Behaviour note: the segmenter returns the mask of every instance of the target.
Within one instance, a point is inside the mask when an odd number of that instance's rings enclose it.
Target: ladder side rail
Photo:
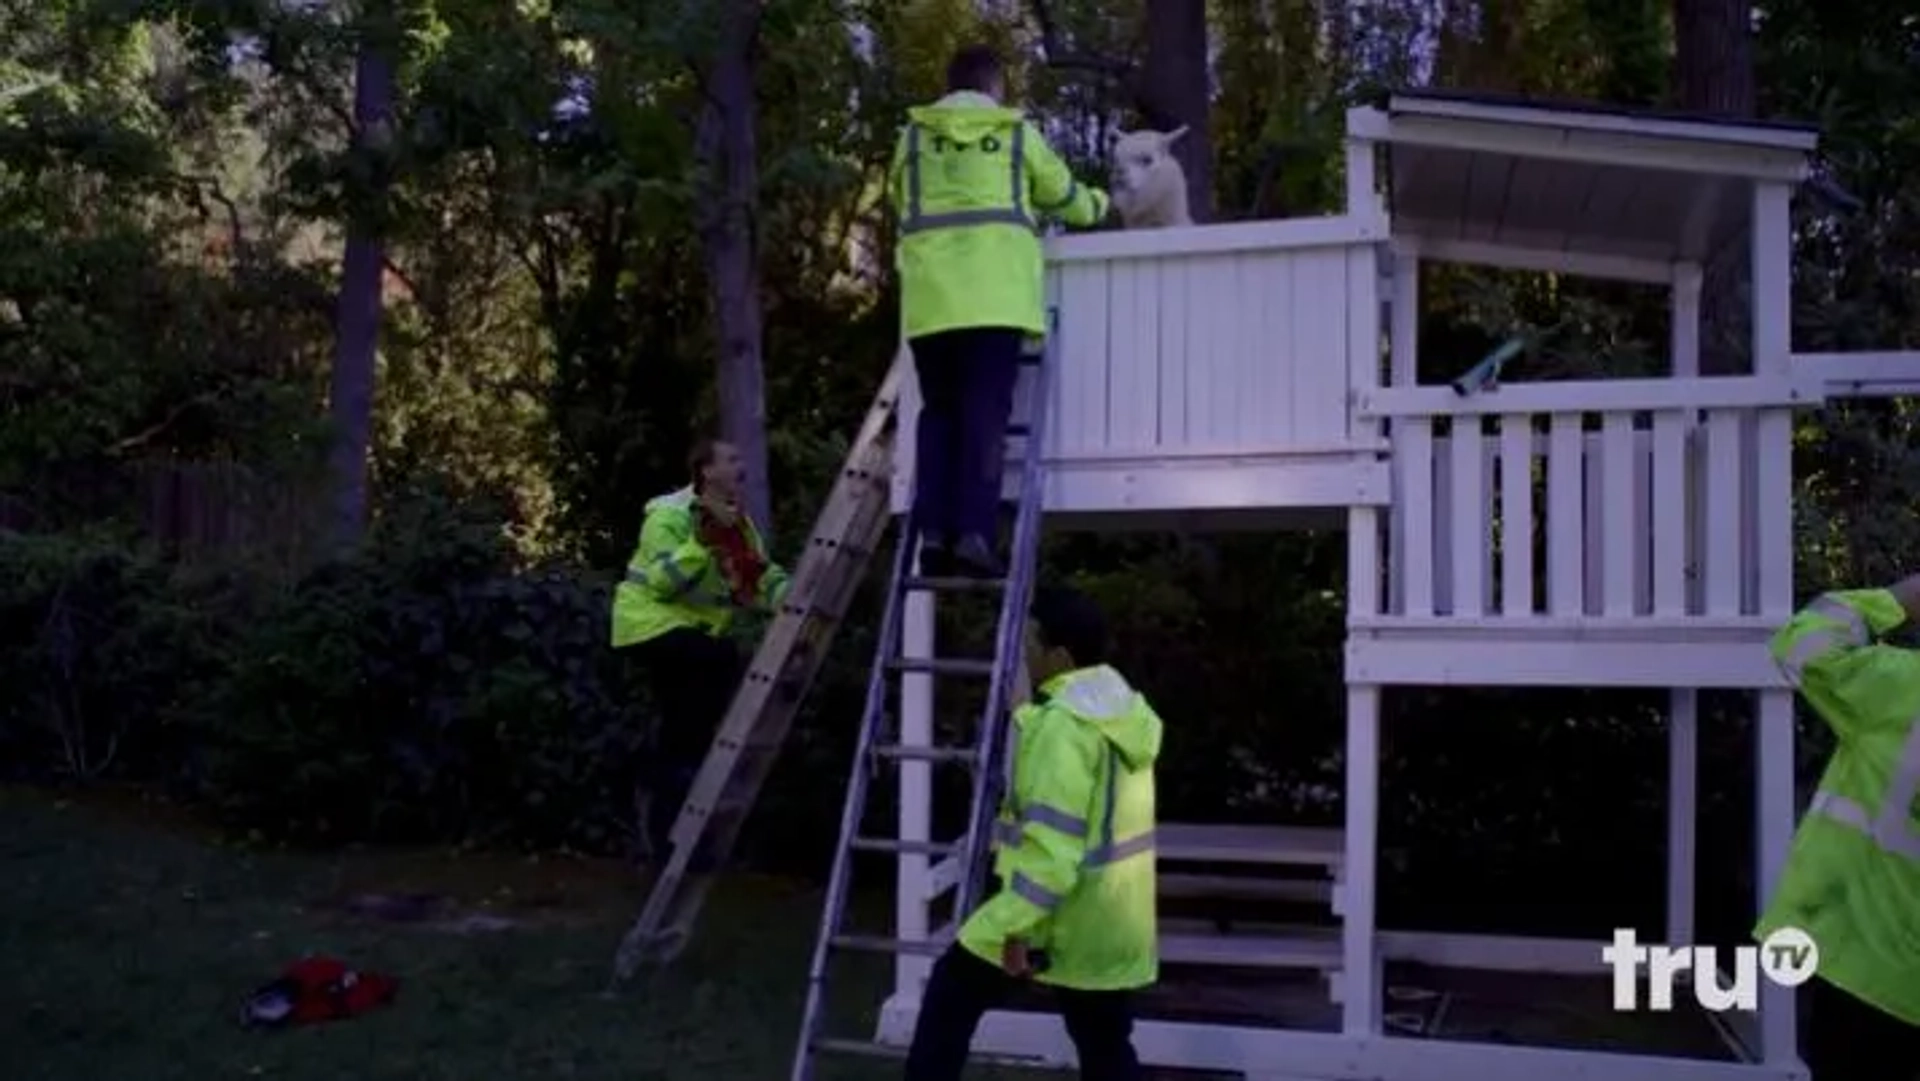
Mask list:
[[[759,783],[774,765],[772,748],[781,743],[822,665],[868,561],[866,554],[883,535],[888,491],[869,464],[875,448],[862,446],[846,466],[811,541],[805,582],[797,580],[781,609],[792,628],[779,643],[777,667],[759,656],[737,695],[727,723],[716,735],[701,774],[681,813],[683,819],[696,812],[711,815],[720,796],[737,791],[742,759],[746,759],[751,796],[757,800]],[[775,675],[758,687],[753,686],[752,671],[777,668]],[[756,689],[762,697],[750,712],[739,709]],[[836,510],[845,510],[831,528],[825,528],[825,519]],[[701,840],[697,834],[683,838],[689,850]],[[677,827],[674,836],[677,848],[685,831]],[[775,644],[769,632],[767,648]]]
[[[696,798],[730,782],[738,760],[770,707],[779,708],[770,698],[779,693],[795,650],[809,652],[805,683],[810,684],[827,651],[808,637],[809,622],[820,618],[836,624],[844,617],[844,605],[836,606],[831,600],[845,568],[847,534],[858,530],[862,502],[874,498],[868,460],[897,408],[903,362],[897,357],[862,421],[862,426],[834,482],[794,574],[789,593],[761,640],[681,809],[671,836],[676,848],[696,846],[699,836],[687,837],[682,827]],[[769,685],[757,687],[753,674],[769,667],[777,669]],[[827,594],[827,604],[818,604],[816,594]]]
[[[808,651],[800,671],[784,671],[782,685],[773,692],[781,696],[762,711],[754,733],[754,754],[743,754],[724,790],[742,801],[742,810],[717,816],[707,824],[717,858],[729,854],[748,817],[745,808],[756,802],[778,759],[775,749],[783,746],[794,721],[824,663],[825,656],[852,601],[867,560],[854,554],[854,549],[844,549],[835,556],[841,575],[821,590],[826,604],[814,608],[818,621],[813,627],[818,639],[797,647]],[[884,538],[890,492],[878,485],[867,492],[847,530],[857,549],[869,550]],[[699,839],[688,846],[690,855]],[[792,669],[795,658],[789,658],[788,667]]]
[[[695,837],[687,846],[677,847],[672,857],[675,867],[683,867],[692,859],[704,837],[712,852],[713,869],[693,874],[677,888],[671,904],[665,904],[655,932],[670,934],[683,927],[690,938],[692,924],[716,875],[718,862],[729,856],[745,826],[749,814],[745,808],[708,818],[704,835]],[[795,686],[791,697],[770,704],[762,715],[762,723],[778,733],[757,732],[757,736],[782,744],[823,662],[828,642],[804,647],[819,652]],[[749,805],[757,800],[778,759],[774,752],[764,748],[742,758],[730,780],[728,791],[751,794],[746,798]],[[876,508],[849,528],[858,533],[858,547],[869,551],[884,538],[890,492],[881,485],[865,496]],[[846,573],[833,584],[839,594],[832,597],[824,622],[836,629],[850,603],[867,560],[843,554],[839,556]],[[820,632],[831,637],[832,629]]]
[[[808,643],[813,652],[812,660],[795,686],[792,698],[796,708],[806,697],[824,664],[826,654],[858,592],[874,550],[882,541],[890,521],[891,490],[881,467],[867,469],[869,486],[853,510],[841,548],[834,554],[835,568],[842,571],[820,589],[826,601],[813,610],[824,618],[826,641]],[[869,457],[884,457],[884,448],[868,450]]]
[[[851,759],[849,783],[844,799],[838,838],[809,967],[807,991],[792,1074],[794,1081],[806,1081],[810,1070],[812,1048],[825,1008],[824,981],[833,938],[838,934],[852,873],[853,847],[866,807],[867,790],[872,777],[867,765],[873,740],[884,716],[889,688],[889,662],[898,654],[907,577],[912,569],[918,537],[918,519],[910,509],[897,536],[894,564],[868,682],[866,700]]]
[[[1049,307],[1047,335],[1035,373],[1027,423],[1026,444],[1005,590],[995,638],[995,665],[977,738],[977,767],[973,775],[969,824],[962,851],[963,871],[954,909],[956,921],[964,921],[981,895],[986,873],[985,859],[991,827],[999,809],[1011,686],[1026,674],[1024,651],[1025,624],[1037,571],[1038,544],[1045,499],[1043,464],[1047,423],[1052,406],[1053,375],[1058,357],[1058,305]]]
[[[713,815],[724,793],[741,779],[742,759],[748,757],[746,783],[755,801],[772,766],[773,751],[754,747],[754,736],[770,721],[782,741],[826,654],[875,547],[884,536],[890,490],[880,473],[890,467],[889,427],[896,413],[907,361],[897,354],[864,418],[796,566],[790,592],[767,629],[675,820],[667,861],[616,956],[615,983],[628,978],[658,936],[691,919],[707,893],[702,883],[686,881],[694,850],[717,828],[721,835],[718,859],[730,852],[748,809],[728,815]],[[793,694],[783,690],[796,657],[804,662]],[[776,676],[761,686],[752,678],[755,671],[773,668]]]

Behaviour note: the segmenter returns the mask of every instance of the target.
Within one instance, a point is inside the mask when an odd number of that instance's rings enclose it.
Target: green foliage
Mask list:
[[[214,805],[239,824],[309,840],[428,838],[611,849],[625,826],[611,814],[629,801],[643,725],[603,648],[608,592],[554,570],[509,571],[499,541],[466,529],[418,533],[406,547],[379,558],[323,566],[277,600],[232,652],[228,676],[206,695],[207,786]]]
[[[13,537],[0,544],[0,625],[8,632],[6,683],[23,689],[0,714],[5,759],[29,776],[121,777],[165,781],[202,798],[237,826],[282,838],[312,840],[435,838],[610,849],[621,839],[645,721],[603,644],[608,598],[605,588],[559,571],[510,567],[500,538],[471,527],[416,529],[389,522],[382,557],[321,566],[292,587],[268,593],[237,580],[201,581],[103,542]]]
[[[220,582],[180,576],[109,537],[41,538],[0,535],[0,683],[10,690],[0,701],[0,767],[13,776],[81,781],[128,776],[172,782],[191,742],[180,723],[180,711],[203,675],[219,665],[222,627],[209,609],[224,604],[231,612],[237,601]]]

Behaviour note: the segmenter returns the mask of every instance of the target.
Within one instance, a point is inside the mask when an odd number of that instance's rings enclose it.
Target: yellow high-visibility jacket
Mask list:
[[[1006,327],[1037,335],[1045,332],[1044,252],[1037,229],[1039,215],[1053,215],[1075,226],[1095,225],[1108,214],[1109,197],[1098,188],[1082,186],[1025,115],[976,92],[956,92],[931,105],[914,108],[896,146],[889,175],[890,196],[900,224],[896,263],[901,281],[903,335],[909,339],[948,330],[978,327]]]
[[[1112,668],[1101,666],[1059,674],[1040,688],[1044,702],[1022,706],[1012,717],[1017,735],[1009,789],[996,824],[996,870],[1004,887],[969,917],[958,934],[961,947],[998,967],[1006,940],[1016,938],[1047,954],[1050,966],[1034,975],[1039,982],[1081,990],[1129,989],[1150,985],[1158,975],[1156,892],[1154,764],[1161,749],[1163,724],[1147,702]]]
[[[642,643],[684,626],[718,636],[727,632],[738,606],[713,554],[699,539],[693,525],[694,494],[690,486],[648,501],[638,546],[616,591],[611,613],[611,645],[616,648]],[[757,605],[769,611],[780,606],[791,583],[786,570],[769,561],[758,585]],[[744,529],[755,552],[765,558],[765,545],[755,525],[743,519]]]
[[[1911,1025],[1920,1025],[1920,802],[1920,653],[1875,641],[1907,619],[1901,605],[1889,590],[1874,589],[1830,593],[1813,601],[1773,636],[1771,653],[1808,702],[1835,731],[1839,742],[1795,838],[1784,874],[1755,931],[1757,939],[1788,925],[1807,932],[1818,946],[1817,976]]]

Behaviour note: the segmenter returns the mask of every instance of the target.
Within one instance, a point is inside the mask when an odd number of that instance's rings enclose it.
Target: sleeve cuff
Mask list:
[[[969,922],[975,922],[1001,940],[1021,937],[1031,932],[1048,914],[1048,910],[1038,907],[1015,892],[1010,885],[993,896]]]
[[[1877,638],[1907,623],[1905,609],[1890,589],[1871,589],[1829,595],[1844,600],[1863,616],[1873,636]]]

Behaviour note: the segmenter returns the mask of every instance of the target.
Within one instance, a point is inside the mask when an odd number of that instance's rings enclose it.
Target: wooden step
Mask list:
[[[1155,830],[1157,859],[1161,862],[1201,862],[1280,866],[1315,866],[1336,872],[1344,860],[1344,838],[1341,830],[1327,828],[1234,824],[1169,823],[1158,826]]]
[[[1327,880],[1305,879],[1281,879],[1247,876],[1176,873],[1160,873],[1158,877],[1158,893],[1161,898],[1172,900],[1210,900],[1284,902],[1308,904],[1331,904],[1333,884]]]
[[[1162,919],[1159,925],[1159,955],[1163,964],[1235,968],[1337,970],[1342,962],[1342,942],[1338,927],[1262,924],[1250,925],[1245,932],[1221,932],[1206,920]],[[941,955],[953,941],[954,931],[948,926],[923,939],[905,940],[882,934],[840,934],[830,940],[836,949],[930,957]]]
[[[1205,929],[1191,921],[1162,920],[1159,943],[1161,961],[1166,964],[1240,968],[1337,970],[1342,962],[1342,944],[1338,928],[1309,927],[1263,928],[1260,933],[1222,933]]]

